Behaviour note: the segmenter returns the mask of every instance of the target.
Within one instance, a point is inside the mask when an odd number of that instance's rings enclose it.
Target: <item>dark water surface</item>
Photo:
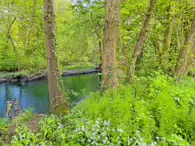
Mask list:
[[[22,110],[30,108],[33,108],[34,113],[48,113],[50,107],[48,93],[48,89],[47,80],[37,80],[39,81],[35,81],[24,83],[10,83],[0,84],[0,117],[5,117],[6,115],[6,101],[10,101],[14,98],[18,98],[20,103],[20,107]],[[70,100],[74,103],[81,101],[84,98],[90,95],[90,92],[94,92],[98,90],[99,88],[99,77],[95,74],[92,74],[88,75],[74,76],[64,77],[63,79],[65,90],[68,94],[70,98]]]

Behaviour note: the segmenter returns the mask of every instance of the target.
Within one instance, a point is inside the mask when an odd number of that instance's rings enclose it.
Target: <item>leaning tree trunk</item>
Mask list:
[[[11,23],[12,15],[12,5],[14,4],[14,0],[12,1],[11,1],[7,3],[8,5],[8,16],[7,14],[8,18],[8,23],[7,27],[8,25],[7,33],[8,34],[6,34],[9,41],[10,41],[14,51],[17,63],[17,68],[19,73],[21,70],[21,63],[19,55],[13,40],[11,35],[11,31],[12,27],[16,20],[16,17],[14,17],[14,18]]]
[[[105,18],[104,35],[104,43],[103,58],[103,62],[102,67],[104,78],[104,89],[107,89],[111,87],[116,88],[117,88],[118,84],[118,81],[116,67],[116,51],[118,34],[119,30],[120,16],[120,0],[107,0],[106,3],[106,14]]]
[[[185,39],[184,45],[182,47],[179,52],[179,54],[177,62],[174,73],[176,75],[174,76],[181,77],[187,75],[189,71],[191,66],[190,64],[192,56],[194,53],[194,49],[192,44],[195,43],[192,41],[195,41],[195,20],[193,20],[191,27],[191,29],[189,33],[187,35]]]
[[[128,73],[127,77],[127,81],[130,82],[130,79],[134,73],[136,64],[138,58],[141,54],[142,50],[142,48],[147,38],[149,31],[150,26],[152,19],[155,7],[156,7],[157,1],[158,0],[150,0],[150,5],[147,12],[145,21],[140,33],[137,41],[135,45],[134,50],[132,61],[129,72]]]
[[[13,25],[16,20],[16,17],[15,17],[8,28],[7,34],[7,38],[9,39],[11,43],[16,57],[17,63],[18,72],[20,72],[21,71],[21,67],[20,58],[17,50],[11,35],[11,29]]]
[[[188,74],[190,70],[193,66],[195,61],[195,34],[194,37],[193,37],[191,42],[192,42],[190,46],[189,44],[189,49],[190,49],[188,53],[188,57],[187,66],[186,64],[185,68],[182,73],[182,77],[183,76],[189,75]]]
[[[169,21],[167,29],[165,36],[164,43],[164,47],[161,51],[160,56],[161,54],[161,63],[164,70],[164,71],[168,71],[169,67],[169,62],[170,54],[169,56],[170,52],[169,50],[171,42],[171,38],[173,30],[174,18],[174,16],[170,16],[169,15]],[[170,9],[169,14],[170,15],[171,15],[171,11],[172,12]]]
[[[19,72],[21,71],[21,67],[20,58],[15,45],[13,40],[10,34],[9,33],[8,37],[11,42],[16,58],[17,62],[18,73]]]
[[[54,4],[54,0],[45,0],[44,3],[45,14],[44,18],[45,22],[45,29],[46,45],[48,64],[48,85],[49,89],[50,105],[51,111],[52,113],[61,114],[56,112],[65,112],[61,110],[63,108],[68,110],[68,104],[63,104],[66,103],[64,98],[63,97],[62,90],[60,82],[60,77],[57,60],[56,53],[57,48],[56,45],[56,24],[55,15]]]
[[[188,64],[184,72],[183,71],[184,77],[186,74],[187,76],[189,72],[192,67],[195,67],[194,64],[195,66],[195,34],[194,37],[192,41],[193,42],[190,48],[191,48],[190,52],[189,61],[188,59]]]
[[[181,49],[180,49],[178,58],[177,63],[175,69],[175,76],[181,77],[185,75],[187,75],[188,72],[190,67],[189,66],[189,61],[191,58],[191,56],[194,51],[193,45],[192,44],[194,40],[195,42],[194,36],[195,38],[195,20],[193,20],[190,31],[189,32],[186,36],[184,44]]]

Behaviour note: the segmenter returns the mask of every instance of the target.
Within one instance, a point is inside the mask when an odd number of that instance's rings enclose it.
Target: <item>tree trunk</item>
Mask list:
[[[190,70],[194,64],[195,58],[195,34],[194,37],[193,37],[191,42],[193,43],[189,46],[190,50],[188,53],[189,56],[187,64],[182,74],[184,76],[188,75],[188,74]]]
[[[119,40],[121,40],[121,51],[124,58],[123,65],[121,63],[120,68],[122,65],[122,70],[124,70],[127,75],[125,79],[126,82],[130,81],[129,80],[128,75],[129,77],[128,73],[129,75],[129,67],[131,63],[129,57],[128,58],[127,53],[124,42],[124,38],[123,37]]]
[[[48,64],[48,84],[49,90],[50,104],[51,112],[53,113],[60,114],[57,112],[61,112],[62,110],[62,108],[69,109],[68,102],[64,102],[65,100],[63,97],[62,90],[60,82],[60,77],[57,60],[56,53],[56,48],[57,50],[56,43],[56,23],[54,5],[54,0],[45,0],[44,3],[45,17],[44,15],[45,25],[45,29],[46,45]]]
[[[169,53],[170,53],[169,50],[171,42],[171,38],[173,30],[174,18],[170,16],[168,26],[165,37],[164,42],[164,47],[161,52],[161,60],[162,66],[164,70],[164,71],[168,71],[169,67],[169,56],[170,58]]]
[[[20,58],[15,45],[10,32],[13,25],[16,20],[16,17],[15,17],[8,28],[7,34],[7,38],[9,39],[11,43],[16,57],[18,70],[20,72],[21,71],[21,67]]]
[[[8,37],[11,42],[14,52],[16,57],[18,69],[18,73],[19,72],[21,71],[21,67],[20,58],[15,45],[13,40],[10,34]]]
[[[175,68],[175,76],[181,77],[187,75],[190,69],[191,65],[191,61],[190,61],[193,56],[192,56],[194,53],[194,49],[192,44],[194,43],[195,39],[195,21],[194,19],[191,25],[191,29],[187,35],[185,39],[184,45],[182,47],[179,52],[178,60]]]
[[[104,35],[104,41],[103,60],[103,64],[102,66],[104,78],[104,89],[107,89],[111,87],[116,88],[117,88],[118,84],[118,81],[116,67],[116,55],[117,41],[119,29],[120,17],[120,0],[107,0],[106,3],[106,14],[105,18]]]
[[[21,70],[21,67],[20,58],[15,45],[10,32],[13,25],[16,20],[16,17],[14,17],[14,18],[11,23],[12,15],[12,9],[13,9],[12,7],[14,3],[14,0],[11,1],[7,3],[8,5],[8,22],[7,27],[8,25],[7,33],[8,34],[6,34],[9,41],[10,41],[14,51],[16,57],[17,65],[18,72],[22,71]]]
[[[99,51],[99,65],[98,67],[101,71],[102,69],[102,40],[100,40],[98,41]]]
[[[154,11],[155,8],[157,3],[157,0],[150,0],[150,5],[148,9],[148,12],[147,12],[145,21],[140,33],[137,41],[134,48],[133,58],[132,61],[129,72],[127,76],[128,76],[127,79],[129,83],[130,81],[130,79],[134,73],[135,68],[138,57],[141,55],[142,48],[147,38],[149,32],[150,24],[151,23]]]

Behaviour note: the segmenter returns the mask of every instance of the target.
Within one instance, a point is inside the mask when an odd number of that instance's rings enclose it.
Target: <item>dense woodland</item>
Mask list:
[[[11,121],[9,118],[0,120],[0,145],[12,145],[16,146],[29,145],[73,146],[80,145],[106,145],[111,146],[117,145],[122,146],[131,145],[146,146],[168,145],[182,146],[195,145],[195,0],[86,0],[30,0],[1,0],[0,6],[0,78],[5,78],[8,73],[26,75],[36,73],[42,70],[47,71],[51,115],[37,115],[27,111]],[[101,77],[101,87],[98,92],[92,93],[91,98],[87,98],[76,106],[72,107],[61,82],[61,74],[68,65],[74,68],[97,68],[101,71],[96,75]]]

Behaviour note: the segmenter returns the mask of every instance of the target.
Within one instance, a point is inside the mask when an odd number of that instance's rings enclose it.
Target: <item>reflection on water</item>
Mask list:
[[[20,106],[22,110],[30,108],[33,108],[35,113],[48,113],[50,107],[48,93],[48,88],[47,81],[45,80],[37,80],[39,81],[34,81],[26,83],[12,83],[0,84],[0,117],[5,117],[6,115],[6,101],[12,100],[14,98],[18,98],[20,103]],[[90,92],[94,92],[98,90],[99,86],[99,79],[97,75],[95,74],[89,74],[91,75],[72,76],[68,77],[64,77],[63,79],[65,90],[69,97],[72,102],[77,102],[83,99],[84,97],[89,96]]]

